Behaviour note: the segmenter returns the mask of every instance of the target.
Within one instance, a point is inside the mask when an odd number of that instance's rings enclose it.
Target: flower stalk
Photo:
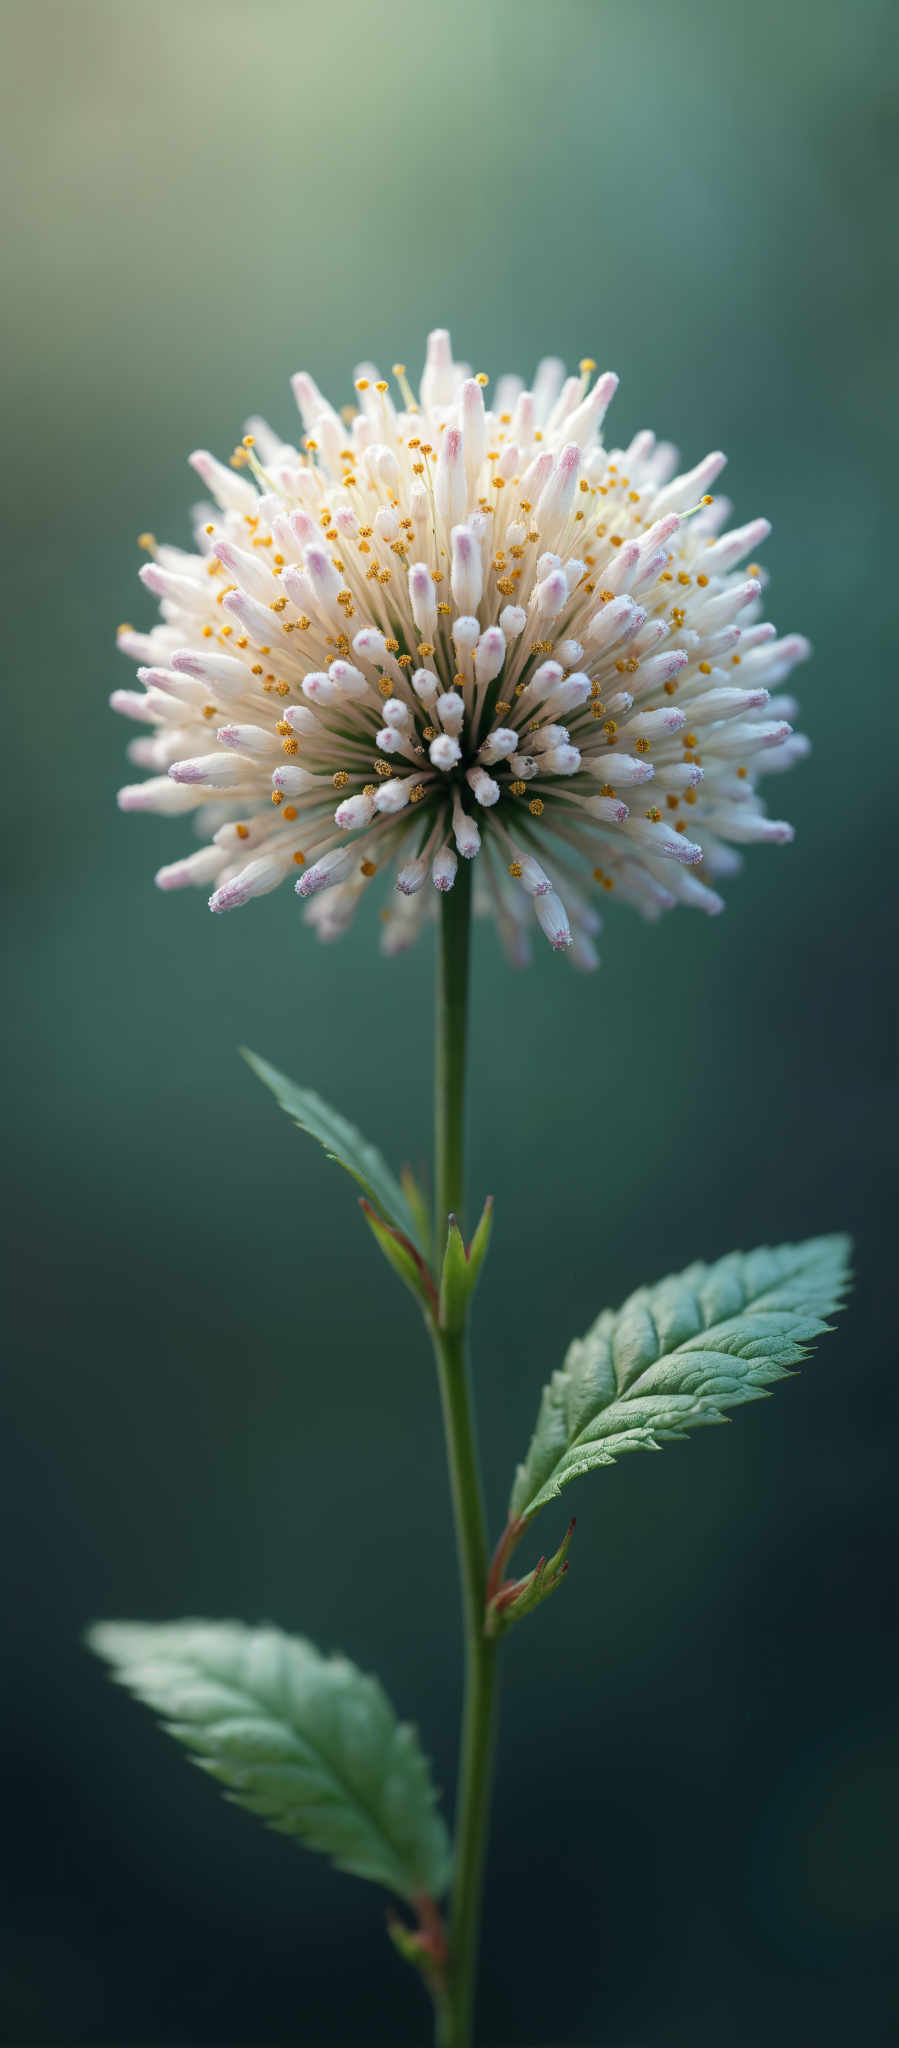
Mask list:
[[[471,2048],[480,1916],[487,1837],[496,1711],[496,1644],[485,1636],[485,1607],[489,1562],[486,1524],[472,1401],[466,1327],[462,1327],[448,1329],[432,1324],[453,1504],[463,1612],[465,1679],[456,1809],[455,1872],[450,1923],[450,1953],[446,1992],[437,2007],[437,2048]],[[442,901],[437,979],[435,1092],[436,1244],[444,1246],[450,1217],[463,1214],[466,1041],[470,923],[470,869],[463,862],[456,887]]]

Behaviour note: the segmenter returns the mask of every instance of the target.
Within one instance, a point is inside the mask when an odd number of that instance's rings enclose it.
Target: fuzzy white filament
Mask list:
[[[722,902],[709,881],[736,868],[735,846],[789,840],[791,827],[764,814],[758,778],[796,762],[808,749],[788,721],[794,706],[768,694],[810,650],[799,635],[780,640],[760,618],[760,572],[740,567],[768,534],[765,520],[727,530],[728,501],[708,496],[725,459],[716,453],[680,476],[673,450],[641,431],[626,449],[605,449],[599,435],[617,380],[588,361],[566,382],[558,362],[540,364],[531,391],[503,378],[494,411],[485,403],[486,380],[453,363],[448,333],[431,334],[418,401],[396,365],[398,399],[381,377],[359,372],[353,416],[332,410],[305,372],[293,379],[304,430],[296,449],[257,420],[226,468],[203,450],[189,458],[212,498],[195,512],[196,553],[154,544],[141,579],[159,600],[163,621],[146,634],[123,626],[118,644],[138,662],[143,691],[116,690],[113,707],[150,728],[129,750],[150,778],[119,793],[123,809],[195,813],[208,844],[158,872],[160,887],[212,886],[211,909],[230,910],[292,877],[322,938],[341,934],[374,876],[391,867],[395,886],[383,924],[387,952],[409,944],[455,879],[459,858],[476,861],[477,904],[492,911],[510,959],[521,962],[534,924],[579,967],[596,965],[594,889],[613,889],[650,919],[678,902],[716,913]]]

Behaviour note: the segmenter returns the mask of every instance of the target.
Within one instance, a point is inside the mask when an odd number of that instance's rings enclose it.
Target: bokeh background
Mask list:
[[[497,1197],[495,1246],[479,1300],[476,1359],[491,1517],[496,1527],[544,1377],[602,1304],[696,1256],[847,1225],[858,1237],[859,1289],[849,1313],[800,1378],[723,1430],[582,1482],[567,1591],[510,1644],[488,1900],[481,2036],[489,2047],[709,2048],[895,2042],[895,1671],[889,1610],[894,1516],[891,905],[895,820],[891,351],[891,9],[877,0],[609,5],[606,0],[394,0],[392,5],[31,0],[7,11],[3,143],[13,204],[8,286],[3,742],[9,902],[8,1223],[13,1329],[6,1440],[3,1805],[7,1860],[1,2038],[15,2044],[419,2044],[428,2035],[424,2003],[383,1938],[382,1900],[229,1809],[81,1649],[90,1616],[202,1614],[274,1618],[377,1669],[452,1790],[459,1684],[455,1586],[435,1392],[414,1306],[396,1296],[340,1174],[279,1115],[235,1054],[243,1041],[329,1096],[398,1159],[429,1153],[432,947],[384,964],[375,913],[341,948],[318,949],[283,891],[231,920],[208,918],[202,896],[161,897],[151,874],[181,847],[179,825],[116,814],[127,730],[106,702],[129,675],[112,642],[118,619],[149,620],[136,533],[187,539],[193,446],[228,452],[252,409],[290,427],[289,373],[302,364],[340,401],[361,356],[420,365],[427,326],[451,323],[460,351],[490,373],[586,352],[622,371],[614,434],[653,424],[693,459],[722,444],[739,517],[770,514],[774,617],[811,635],[818,655],[799,677],[814,755],[782,788],[796,845],[755,851],[719,922],[679,912],[654,931],[612,911],[599,976],[582,981],[542,944],[527,976],[511,976],[485,929],[476,940],[470,1171],[472,1195]]]

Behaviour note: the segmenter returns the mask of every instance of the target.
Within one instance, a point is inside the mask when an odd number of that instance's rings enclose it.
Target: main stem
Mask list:
[[[446,2002],[438,2009],[437,2048],[471,2048],[480,1916],[489,1809],[495,1712],[496,1648],[484,1635],[488,1545],[472,1404],[465,1331],[433,1330],[456,1530],[465,1638],[465,1685],[456,1808],[455,1869],[450,1927],[450,1966]],[[442,1259],[450,1213],[462,1221],[464,1190],[464,1131],[471,871],[463,859],[453,888],[442,900],[437,988],[435,1096],[435,1221],[437,1258]]]

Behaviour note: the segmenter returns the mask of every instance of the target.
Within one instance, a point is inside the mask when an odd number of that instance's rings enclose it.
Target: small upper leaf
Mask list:
[[[518,1469],[510,1503],[510,1517],[525,1521],[576,1477],[637,1448],[655,1449],[700,1425],[724,1421],[721,1409],[762,1397],[767,1384],[781,1378],[806,1355],[806,1346],[831,1326],[824,1319],[839,1307],[848,1281],[849,1239],[832,1235],[799,1245],[732,1254],[709,1266],[698,1263],[650,1288],[639,1288],[618,1311],[603,1310],[584,1338],[571,1343],[563,1366],[544,1389],[537,1424],[526,1461]]]
[[[427,1251],[406,1193],[376,1147],[363,1138],[360,1132],[312,1091],[299,1086],[250,1051],[245,1050],[244,1056],[257,1075],[274,1094],[280,1105],[297,1124],[323,1146],[328,1157],[340,1164],[359,1182],[384,1218],[403,1232],[426,1257]]]
[[[339,1868],[382,1884],[409,1901],[422,1892],[437,1898],[447,1887],[450,1863],[449,1842],[428,1767],[413,1727],[399,1723],[379,1683],[341,1657],[325,1657],[310,1644],[271,1627],[251,1629],[241,1624],[188,1621],[169,1625],[100,1623],[89,1632],[90,1645],[114,1666],[116,1678],[161,1716],[170,1732],[193,1752],[198,1763],[228,1788],[229,1796],[278,1830],[330,1855]]]

